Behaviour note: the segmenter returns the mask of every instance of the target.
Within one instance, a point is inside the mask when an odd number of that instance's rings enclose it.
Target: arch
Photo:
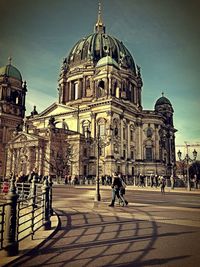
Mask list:
[[[98,93],[97,97],[103,97],[105,94],[105,82],[102,80],[101,79],[98,83]]]
[[[146,130],[146,134],[147,138],[151,138],[153,135],[153,129],[150,127],[149,126]]]
[[[16,91],[12,91],[10,96],[11,102],[15,104],[19,104],[19,93]]]

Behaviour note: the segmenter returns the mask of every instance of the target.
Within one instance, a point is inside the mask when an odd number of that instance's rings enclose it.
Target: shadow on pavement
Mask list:
[[[62,267],[67,266],[71,267],[76,266],[80,267],[115,266],[149,266],[158,265],[177,266],[168,264],[174,262],[190,257],[189,255],[175,256],[174,251],[165,251],[166,247],[162,243],[186,234],[190,234],[190,231],[182,231],[177,229],[165,231],[155,220],[150,213],[139,208],[133,207],[122,208],[118,207],[111,209],[102,205],[94,210],[93,208],[85,208],[73,205],[73,208],[61,207],[56,210],[60,220],[60,226],[53,236],[35,250],[33,250],[8,266],[21,266],[25,267],[32,266],[57,266]],[[135,219],[133,214],[137,213],[145,214],[150,219],[146,220]],[[159,249],[162,254],[158,254]]]

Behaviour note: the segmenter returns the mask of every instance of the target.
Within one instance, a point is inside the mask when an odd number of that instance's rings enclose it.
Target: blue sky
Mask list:
[[[174,123],[178,131],[176,135],[176,144],[184,144],[184,140],[190,143],[200,143],[200,125],[199,121],[200,113],[200,89],[199,85],[200,67],[200,18],[199,13],[200,1],[195,0],[102,0],[102,15],[106,28],[106,32],[122,41],[134,57],[135,61],[141,68],[142,76],[144,84],[143,89],[143,109],[153,109],[156,101],[163,91],[174,107]],[[36,104],[39,113],[53,102],[57,101],[57,81],[62,60],[67,55],[74,44],[81,38],[93,32],[93,27],[97,19],[98,1],[94,0],[28,0],[0,0],[0,23],[1,27],[0,48],[0,66],[6,65],[8,56],[12,56],[12,63],[21,71],[23,79],[27,81],[28,89],[26,100],[27,116]]]

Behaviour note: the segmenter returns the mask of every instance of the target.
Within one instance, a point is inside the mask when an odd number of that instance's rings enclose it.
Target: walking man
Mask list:
[[[127,200],[126,202],[122,194],[120,194],[120,188],[124,187],[122,186],[122,182],[120,178],[117,174],[118,173],[114,173],[113,177],[113,181],[111,186],[112,190],[112,200],[110,205],[108,206],[113,207],[114,207],[116,196],[121,200],[124,206],[128,204]]]

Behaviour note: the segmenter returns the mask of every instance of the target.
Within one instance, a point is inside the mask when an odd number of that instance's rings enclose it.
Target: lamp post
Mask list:
[[[189,165],[190,161],[191,163],[195,161],[197,157],[197,152],[194,148],[193,154],[193,158],[192,160],[189,156],[189,154],[188,147],[191,145],[186,144],[186,154],[184,159],[182,159],[182,152],[179,150],[177,153],[178,157],[181,162],[186,163],[187,175],[187,190],[190,191],[191,189],[190,183],[189,170]]]
[[[91,145],[95,145],[97,153],[96,162],[96,184],[95,199],[93,200],[97,201],[101,201],[100,188],[100,179],[99,174],[100,160],[101,150],[107,146],[110,145],[112,139],[111,138],[112,133],[112,129],[110,126],[110,129],[111,135],[100,135],[99,130],[96,138],[92,138],[91,135],[91,133],[88,128],[86,132],[86,138],[87,142]],[[108,128],[107,131],[109,130]]]

